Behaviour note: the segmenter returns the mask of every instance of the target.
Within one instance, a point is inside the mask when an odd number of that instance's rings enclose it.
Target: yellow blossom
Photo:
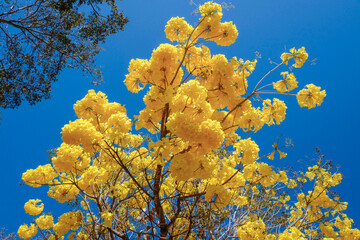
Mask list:
[[[20,238],[25,239],[29,239],[33,237],[37,234],[37,227],[33,224],[31,224],[28,228],[28,225],[26,224],[24,224],[20,226],[17,233],[19,237]]]
[[[291,91],[292,90],[298,87],[296,79],[293,73],[283,72],[281,74],[283,77],[283,79],[278,81],[275,83],[273,83],[273,85],[274,89],[282,93]]]
[[[105,227],[111,227],[112,223],[113,215],[111,212],[107,211],[101,213],[101,217],[103,218],[104,222],[105,223],[103,223]]]
[[[58,176],[50,164],[45,164],[47,165],[41,165],[36,168],[37,169],[30,169],[23,173],[22,178],[25,184],[26,184],[33,187],[40,187],[40,186],[48,183]]]
[[[275,120],[277,125],[278,125],[285,119],[286,111],[287,108],[284,102],[274,97],[272,105],[270,99],[268,99],[264,100],[263,103],[262,116],[265,123],[269,125],[274,124],[274,120]]]
[[[265,234],[266,234],[265,230],[265,226],[264,222],[260,219],[256,221],[248,221],[243,225],[238,228],[237,233],[237,234],[240,239],[253,240],[265,240]]]
[[[307,107],[310,109],[321,105],[326,94],[325,90],[321,91],[320,90],[321,88],[316,86],[312,84],[308,84],[305,88],[299,91],[297,95],[297,100],[300,106],[303,107]]]
[[[231,22],[223,22],[225,23],[221,23],[219,29],[219,37],[215,38],[215,40],[214,40],[218,45],[223,46],[228,46],[234,43],[238,35],[238,32],[235,25]]]
[[[139,59],[132,59],[129,66],[129,74],[127,74],[125,79],[124,82],[128,90],[134,93],[137,93],[145,87],[145,85],[151,81],[151,74],[150,65],[148,61],[147,60]]]
[[[74,170],[80,170],[85,168],[89,166],[90,161],[90,157],[86,154],[85,154],[83,149],[81,146],[75,145],[71,145],[64,143],[63,142],[59,148],[57,148],[56,156],[51,159],[54,167],[58,172]]]
[[[38,199],[32,199],[27,202],[26,202],[24,206],[25,212],[31,215],[36,215],[40,214],[43,210],[44,205],[42,204],[44,203],[38,204],[42,201]]]
[[[234,152],[234,156],[240,158],[241,162],[245,164],[249,164],[255,162],[255,161],[258,157],[259,148],[257,144],[253,141],[250,139],[244,139],[246,140],[241,140],[233,145],[236,147],[236,151]],[[240,157],[241,154],[241,159]]]
[[[36,219],[36,223],[40,229],[49,229],[54,225],[53,218],[52,216],[48,215],[43,215],[41,216]]]
[[[301,48],[297,50],[294,48],[290,49],[290,53],[283,53],[281,56],[281,58],[285,64],[288,64],[288,61],[292,58],[293,58],[295,62],[295,64],[291,65],[297,68],[303,67],[302,66],[307,59],[308,58],[308,54],[306,52],[304,47]]]
[[[279,152],[280,158],[281,159],[287,156],[287,154],[283,152],[278,149],[278,145],[279,144],[275,143],[271,146],[275,149],[270,153],[271,154],[267,157],[272,160],[274,159],[274,154],[277,150],[278,154]]]
[[[182,18],[177,17],[173,17],[168,21],[166,26],[165,29],[166,37],[171,41],[175,41],[184,42],[189,36],[193,30],[193,27],[189,24]]]
[[[65,125],[62,129],[62,139],[65,143],[75,145],[83,145],[84,151],[92,153],[100,143],[100,140],[101,142],[103,136],[100,132],[96,130],[95,126],[88,121],[83,119],[78,119],[73,122],[70,121],[69,124]]]

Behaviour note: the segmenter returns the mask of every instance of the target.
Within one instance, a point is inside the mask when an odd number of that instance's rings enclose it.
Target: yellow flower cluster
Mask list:
[[[262,128],[265,123],[264,119],[262,117],[262,111],[258,108],[251,107],[243,112],[241,117],[239,117],[239,125],[245,132],[252,131],[256,132]]]
[[[278,81],[275,83],[273,83],[273,85],[274,89],[275,89],[281,93],[288,92],[298,87],[296,79],[293,73],[283,72],[281,74],[283,77],[283,79]]]
[[[41,166],[42,165],[39,166],[35,169],[30,169],[25,172],[22,176],[22,180],[28,185],[34,187],[39,187],[48,183],[52,181],[57,175],[54,170],[50,164],[48,164]]]
[[[166,26],[165,29],[166,37],[171,41],[185,42],[191,34],[192,30],[193,32],[193,27],[189,24],[182,18],[177,17],[173,17],[168,21]]]
[[[292,66],[297,68],[301,68],[303,64],[304,64],[308,57],[308,55],[303,46],[302,48],[301,48],[297,50],[294,48],[290,49],[290,53],[283,53],[281,56],[283,63],[288,64],[288,61],[293,58],[295,62]]]
[[[211,185],[207,187],[205,197],[206,200],[211,203],[218,209],[220,209],[226,206],[230,203],[231,199],[231,192],[223,186],[219,185]]]
[[[82,145],[85,152],[93,153],[97,149],[93,149],[95,145],[99,144],[102,139],[102,134],[96,130],[95,126],[90,122],[84,119],[78,119],[73,122],[70,121],[69,124],[65,125],[62,129],[62,140],[66,143],[72,145]]]
[[[244,139],[246,140],[241,140],[237,143],[233,144],[236,149],[235,153],[234,151],[234,156],[240,158],[241,162],[244,164],[249,164],[253,163],[257,160],[258,156],[259,148],[257,144],[253,141],[250,139]]]
[[[196,36],[193,41],[199,38],[203,38],[207,40],[211,40],[215,41],[219,45],[224,46],[228,46],[234,43],[238,35],[238,32],[235,25],[231,22],[220,23],[222,16],[222,9],[220,5],[216,3],[207,2],[199,7],[199,10],[202,16],[200,19],[200,22],[196,31]]]
[[[199,10],[202,16],[202,18],[205,18],[205,16],[209,16],[215,18],[221,19],[222,15],[222,9],[221,5],[216,3],[211,2],[207,2],[202,5],[199,6]]]
[[[126,108],[118,103],[112,102],[114,103],[109,103],[107,98],[105,94],[100,91],[97,93],[93,90],[89,90],[87,95],[82,99],[76,102],[74,108],[76,115],[80,118],[85,119],[96,125],[96,121],[106,122],[111,115],[120,112],[126,113]]]
[[[360,239],[360,230],[352,228],[352,226],[353,220],[349,219],[345,214],[342,214],[342,217],[336,217],[335,222],[333,225],[338,229],[340,237],[337,239],[346,239],[353,240]]]
[[[58,202],[63,203],[68,201],[71,199],[75,198],[76,195],[79,194],[79,189],[70,182],[69,181],[65,181],[61,183],[57,181],[56,180],[54,186],[50,187],[49,191],[48,192],[48,196],[57,200]]]
[[[300,106],[303,107],[307,107],[310,109],[321,105],[326,94],[325,90],[321,91],[320,90],[321,88],[316,86],[312,84],[307,84],[309,85],[306,85],[307,90],[305,88],[299,91],[297,95],[297,100]]]
[[[76,231],[81,225],[83,221],[83,216],[80,210],[76,212],[69,212],[65,213],[58,218],[58,222],[53,226],[53,229],[58,237],[60,237],[64,235],[70,231],[71,230]]]
[[[43,230],[52,228],[54,224],[53,220],[53,216],[47,215],[43,215],[41,216],[36,219],[36,223],[39,228]]]
[[[213,165],[207,159],[203,157],[190,152],[187,152],[175,155],[172,160],[169,168],[174,178],[181,181],[185,181],[194,178],[200,178],[205,179],[211,176],[213,169]]]
[[[96,94],[94,90],[89,90],[87,95],[80,101],[77,101],[75,105],[74,104],[74,109],[77,116],[80,118],[86,119],[91,121],[96,119],[97,114],[100,114],[104,112],[103,104],[107,103],[107,99],[105,95],[101,92],[100,92]]]
[[[188,116],[183,113],[181,113],[173,116],[169,121],[167,125],[168,129],[189,143],[190,146],[193,146],[195,152],[195,149],[198,154],[205,154],[220,147],[224,139],[224,134],[221,127],[220,123],[217,121],[209,119],[201,122],[196,122],[195,119],[189,119]],[[189,131],[193,134],[189,135]]]
[[[237,233],[237,234],[240,239],[253,240],[261,240],[259,239],[265,240],[266,233],[265,229],[265,225],[263,221],[260,219],[256,221],[247,221],[245,224],[238,228]]]
[[[71,171],[82,170],[88,167],[90,162],[90,158],[88,154],[84,153],[83,148],[77,145],[71,145],[64,143],[63,142],[59,148],[57,148],[56,156],[51,159],[55,170],[59,172],[64,172]]]
[[[132,92],[137,93],[144,88],[144,87],[150,80],[151,74],[150,65],[148,61],[147,60],[137,59],[132,59],[129,65],[129,74],[126,75],[126,80],[125,78],[124,82],[128,90]]]
[[[99,186],[107,181],[109,177],[108,172],[103,168],[99,168],[96,166],[90,166],[81,176],[80,181],[79,179],[78,185],[83,191],[87,192],[92,193],[94,187],[99,187]]]
[[[285,118],[286,112],[286,108],[287,108],[284,102],[274,97],[272,105],[270,99],[267,99],[263,101],[263,108],[262,110],[263,114],[262,114],[264,122],[269,125],[270,125],[274,124],[274,120],[275,120],[277,125],[279,125]]]
[[[101,213],[101,217],[102,217],[104,221],[103,223],[105,227],[111,227],[112,223],[113,215],[111,212],[106,211]]]
[[[295,227],[291,227],[291,228],[285,231],[279,235],[279,240],[294,240],[292,239],[301,240],[306,240],[305,236],[299,229]]]
[[[178,53],[178,49],[174,46],[170,44],[161,44],[158,48],[153,51],[152,56],[149,62],[140,59],[134,60],[130,63],[129,69],[139,65],[139,67],[131,70],[124,81],[129,91],[133,92],[137,92],[143,88],[138,84],[140,83],[144,86],[148,83],[164,88],[169,85],[177,86],[180,83],[182,75],[183,74],[182,69],[178,69],[178,63],[179,59]]]
[[[44,205],[42,203],[38,205],[38,203],[42,202],[38,199],[30,199],[29,201],[25,203],[24,208],[25,212],[31,215],[36,215],[40,214],[43,210]]]
[[[20,226],[17,233],[20,238],[25,239],[29,239],[33,237],[37,234],[37,228],[34,224],[30,224],[30,226],[26,225],[28,224],[24,224]]]

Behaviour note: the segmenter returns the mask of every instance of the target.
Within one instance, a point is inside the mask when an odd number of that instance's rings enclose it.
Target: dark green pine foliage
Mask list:
[[[60,73],[64,68],[74,68],[81,69],[86,75],[91,76],[94,84],[100,83],[102,79],[101,70],[94,64],[95,57],[101,49],[100,44],[104,42],[107,36],[114,34],[123,29],[128,20],[118,9],[115,0],[15,0],[1,0],[0,5],[0,103],[3,108],[16,108],[25,100],[32,104],[50,97],[52,83],[57,80]]]

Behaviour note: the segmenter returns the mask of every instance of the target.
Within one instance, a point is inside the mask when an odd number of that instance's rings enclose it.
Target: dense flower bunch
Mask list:
[[[319,161],[307,171],[292,175],[284,171],[279,171],[262,160],[269,159],[286,157],[279,142],[273,145],[274,150],[264,156],[259,155],[260,148],[249,135],[258,131],[267,125],[279,124],[285,119],[287,106],[279,98],[263,99],[262,94],[296,95],[301,107],[311,108],[321,104],[326,94],[313,84],[309,84],[297,94],[290,93],[299,85],[293,73],[285,72],[280,73],[283,79],[271,84],[264,84],[267,76],[281,66],[294,61],[293,67],[299,68],[304,64],[308,56],[304,48],[294,49],[281,55],[282,62],[262,78],[252,90],[248,87],[248,78],[255,69],[257,61],[233,58],[229,60],[222,54],[211,54],[210,49],[201,43],[213,41],[223,47],[235,43],[238,33],[233,22],[221,22],[222,10],[219,4],[209,2],[199,7],[201,16],[197,25],[192,26],[180,17],[170,19],[165,28],[167,38],[178,45],[162,44],[156,48],[149,59],[132,59],[129,66],[129,72],[124,81],[129,91],[136,93],[148,86],[148,90],[143,99],[147,106],[136,116],[135,129],[147,129],[153,136],[147,137],[132,133],[132,121],[127,117],[125,108],[117,103],[110,103],[105,94],[90,90],[87,95],[73,106],[78,118],[62,128],[62,143],[48,165],[29,170],[23,174],[23,182],[33,187],[49,185],[48,195],[61,203],[70,202],[75,209],[55,219],[50,214],[43,214],[35,219],[35,224],[20,226],[18,236],[26,240],[36,235],[38,230],[49,239],[119,239],[224,239],[237,236],[241,239],[359,239],[360,231],[352,227],[351,221],[343,212],[348,205],[332,194],[331,188],[341,183],[341,174],[332,173],[330,166]],[[25,206],[25,211],[32,215],[40,215],[44,205],[37,205],[41,200],[30,200]]]
[[[24,208],[25,212],[31,215],[36,215],[40,214],[43,210],[44,205],[42,204],[38,205],[36,204],[42,201],[38,199],[35,199],[37,200],[32,199],[25,203],[25,204]]]

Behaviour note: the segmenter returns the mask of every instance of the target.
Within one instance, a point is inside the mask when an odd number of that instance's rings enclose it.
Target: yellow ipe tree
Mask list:
[[[360,230],[352,228],[352,221],[343,213],[348,203],[338,201],[339,197],[332,193],[331,188],[339,184],[342,177],[321,157],[304,172],[281,171],[268,165],[263,160],[287,157],[282,148],[291,144],[278,142],[274,144],[272,152],[259,157],[259,147],[251,137],[265,125],[279,124],[285,119],[286,105],[282,100],[264,98],[270,94],[296,96],[300,106],[310,108],[321,104],[326,93],[311,83],[297,93],[291,93],[298,83],[293,73],[281,72],[277,82],[266,83],[267,76],[284,65],[292,65],[291,69],[300,68],[309,57],[304,48],[293,49],[281,55],[281,63],[277,65],[255,84],[253,89],[248,88],[247,78],[252,74],[257,61],[245,61],[234,57],[229,60],[222,54],[212,55],[204,43],[211,40],[222,46],[232,45],[239,34],[233,22],[221,22],[223,8],[218,4],[209,2],[199,7],[201,18],[196,26],[191,26],[182,18],[176,17],[169,20],[165,28],[166,37],[177,44],[162,44],[153,51],[150,60],[136,59],[130,61],[129,72],[124,82],[129,91],[137,93],[146,86],[150,85],[144,99],[146,106],[135,119],[135,129],[147,129],[151,133],[143,136],[131,132],[133,122],[126,116],[126,109],[117,102],[110,103],[104,93],[90,90],[86,96],[75,104],[74,109],[78,119],[64,126],[62,130],[62,143],[52,158],[51,163],[28,170],[21,176],[24,183],[33,187],[49,186],[48,196],[62,203],[70,203],[71,210],[58,217],[43,212],[43,203],[37,199],[31,199],[25,205],[25,213],[36,216],[33,223],[20,226],[18,236],[26,240],[35,236],[47,239],[188,239],[297,239],[360,239]]]

